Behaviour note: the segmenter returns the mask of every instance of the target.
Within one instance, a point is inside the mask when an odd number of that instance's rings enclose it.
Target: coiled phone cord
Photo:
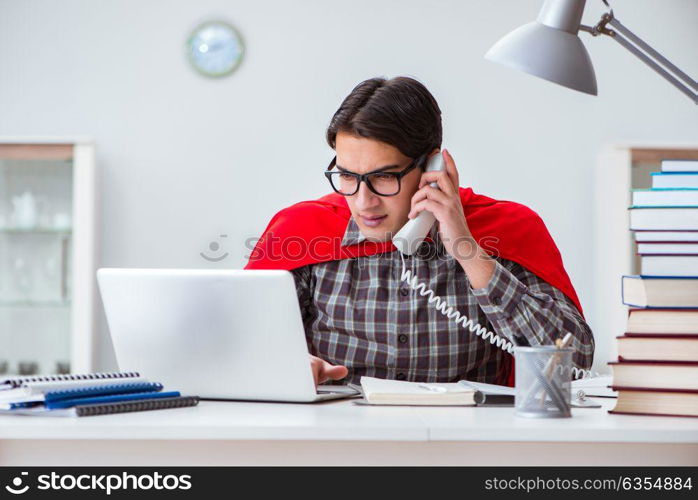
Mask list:
[[[447,317],[476,335],[487,341],[510,354],[514,355],[515,349],[515,345],[510,341],[499,336],[466,316],[448,304],[441,297],[437,295],[423,283],[419,283],[417,277],[412,270],[406,268],[404,254],[398,251],[402,261],[401,280],[409,285],[414,291],[418,291],[421,296],[428,296],[428,304],[435,304],[433,307]],[[573,379],[588,378],[593,378],[602,376],[600,373],[571,366]],[[559,365],[559,369],[564,369]]]

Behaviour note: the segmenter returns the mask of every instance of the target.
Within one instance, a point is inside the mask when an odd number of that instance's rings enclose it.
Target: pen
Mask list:
[[[544,376],[538,378],[538,379],[522,398],[522,406],[526,407],[531,399],[535,400],[540,391],[542,390],[542,397],[545,398],[546,392],[550,392],[550,389],[554,389],[557,387],[551,387],[550,384],[546,384],[543,382],[550,382],[552,371],[558,363],[554,362],[560,357],[554,354],[548,361],[540,374]],[[567,347],[573,341],[573,336],[571,332],[568,332],[563,338],[560,344],[560,348]]]
[[[553,375],[554,369],[558,366],[560,359],[559,354],[555,353],[550,359],[544,370],[544,374],[547,380],[552,382]],[[568,332],[563,339],[557,338],[555,341],[555,345],[557,349],[561,349],[567,346],[571,342],[572,336],[571,332]],[[543,407],[545,402],[546,394],[543,390],[540,397],[540,406]]]

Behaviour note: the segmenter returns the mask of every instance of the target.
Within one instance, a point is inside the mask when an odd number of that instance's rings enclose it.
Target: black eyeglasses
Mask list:
[[[351,196],[358,192],[361,182],[364,181],[370,190],[374,193],[381,196],[392,196],[397,195],[400,191],[402,178],[422,163],[426,155],[422,155],[415,159],[404,169],[398,172],[377,172],[362,174],[343,171],[331,171],[336,164],[336,155],[333,159],[324,173],[331,185],[334,191],[344,196]]]

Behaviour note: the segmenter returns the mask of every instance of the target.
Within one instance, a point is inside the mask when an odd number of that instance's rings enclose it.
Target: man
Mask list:
[[[337,153],[325,174],[335,192],[314,201],[298,203],[275,214],[256,247],[246,268],[277,268],[293,270],[316,384],[331,381],[358,382],[362,375],[410,381],[447,382],[461,379],[513,385],[512,358],[505,350],[451,320],[401,280],[404,258],[390,241],[409,219],[428,209],[438,220],[416,256],[407,259],[414,276],[450,305],[497,336],[513,344],[552,345],[556,339],[571,331],[575,368],[588,370],[593,360],[594,340],[554,243],[537,214],[523,205],[495,200],[459,187],[459,175],[452,155],[441,149],[441,112],[433,96],[422,84],[411,78],[399,77],[389,80],[374,78],[360,83],[341,104],[327,130],[327,142]],[[442,172],[424,172],[428,157],[441,153],[447,168]],[[300,247],[291,252],[291,242]]]

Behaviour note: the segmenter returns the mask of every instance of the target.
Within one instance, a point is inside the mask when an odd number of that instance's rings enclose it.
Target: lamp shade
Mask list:
[[[548,26],[538,21],[534,21],[518,28],[502,38],[486,53],[485,58],[575,90],[597,96],[597,84],[594,70],[589,54],[576,33]]]

